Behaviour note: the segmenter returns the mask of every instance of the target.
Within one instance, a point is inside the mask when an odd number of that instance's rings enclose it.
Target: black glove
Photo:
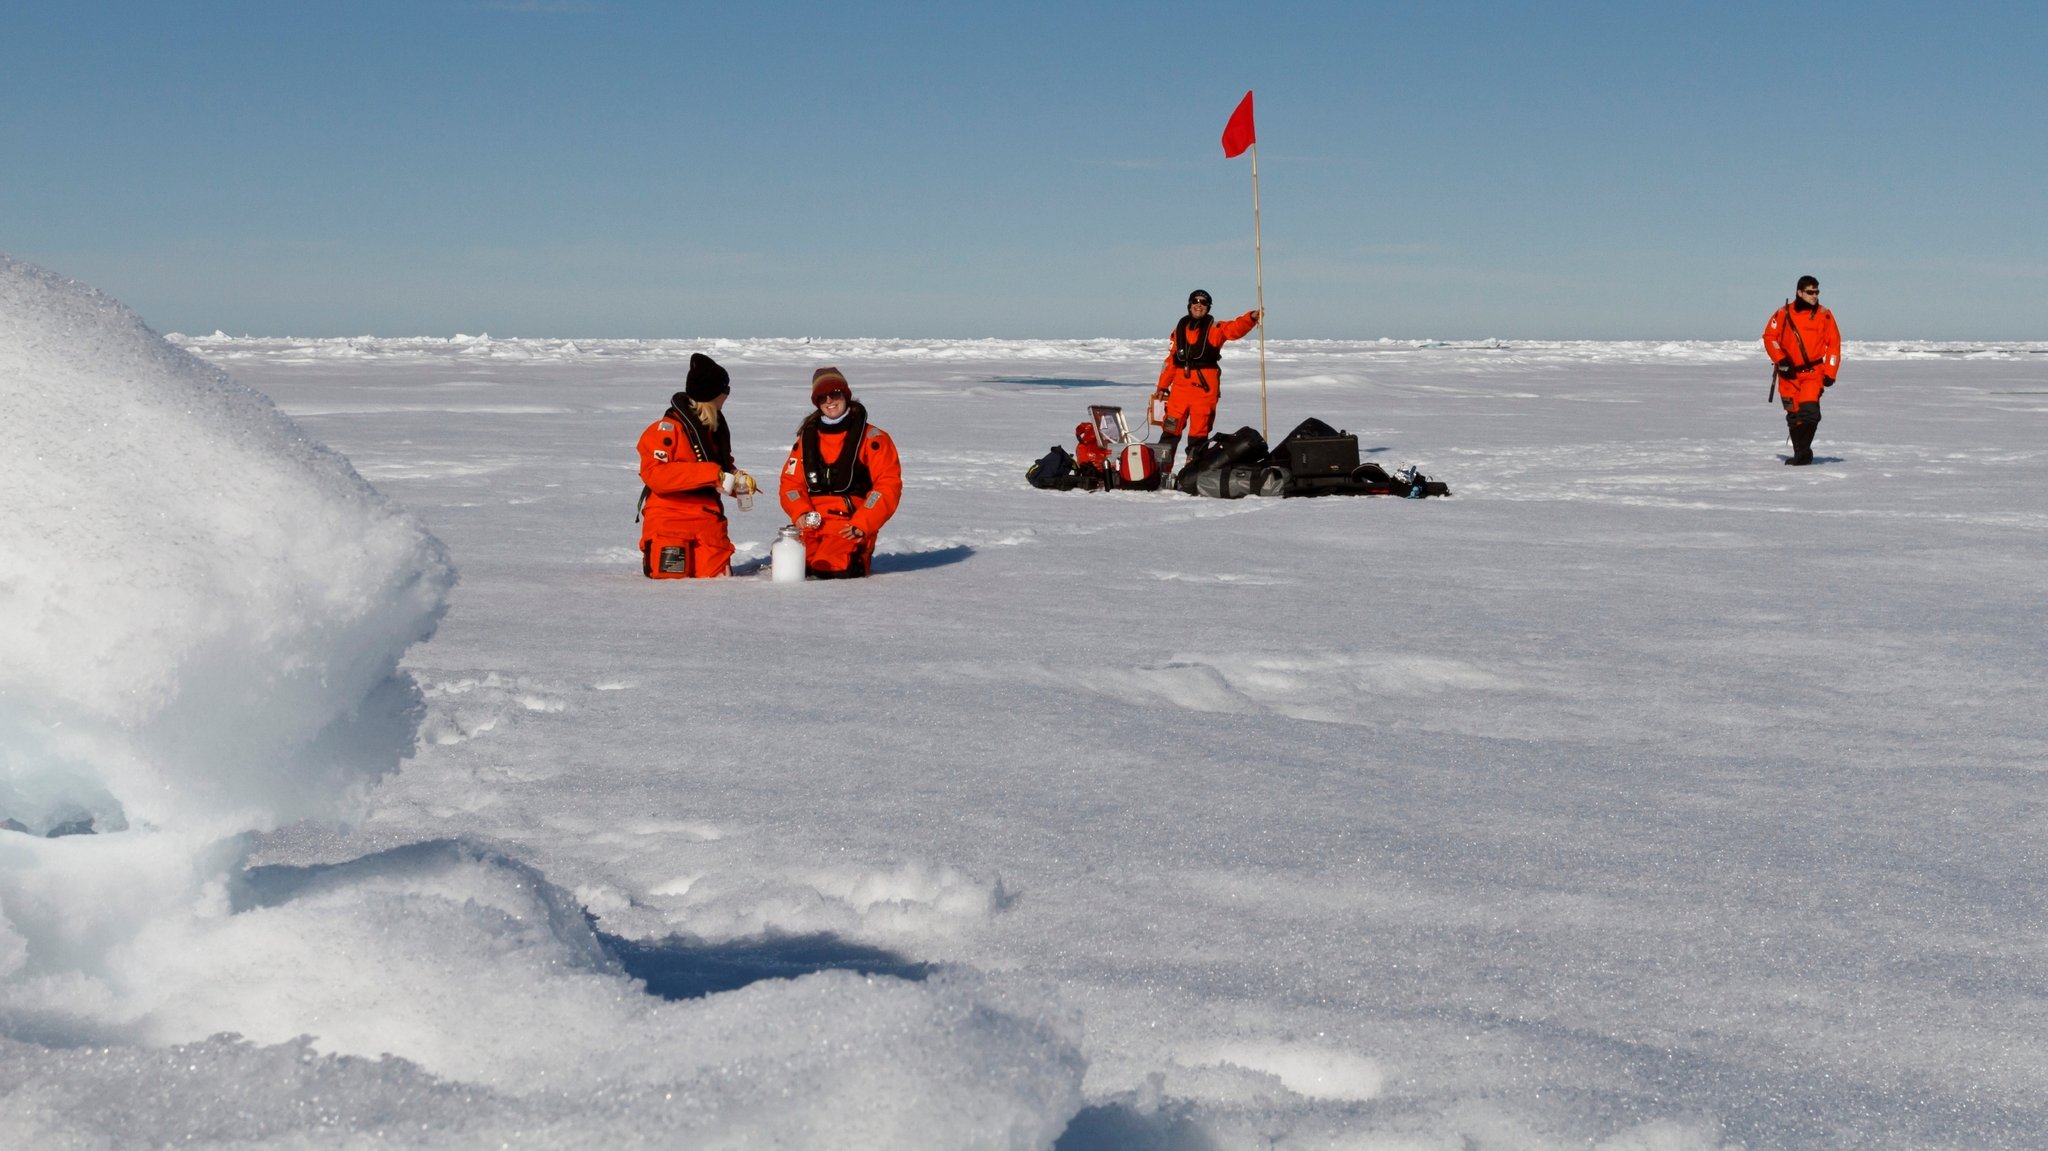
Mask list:
[[[1832,386],[1835,381],[1833,377],[1829,376],[1830,377],[1823,377],[1822,385],[1824,389]]]
[[[1777,372],[1781,377],[1790,378],[1797,374],[1793,360],[1789,356],[1780,359],[1775,366]]]

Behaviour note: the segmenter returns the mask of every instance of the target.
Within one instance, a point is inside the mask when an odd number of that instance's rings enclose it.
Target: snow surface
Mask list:
[[[1035,492],[1020,472],[1101,401],[1139,411],[1165,341],[156,339],[110,302],[19,264],[0,265],[0,757],[0,807],[43,830],[80,809],[102,818],[99,836],[0,835],[0,1146],[1410,1148],[2033,1147],[2048,1140],[2040,768],[2048,344],[1849,343],[1809,469],[1782,468],[1783,429],[1755,343],[1269,343],[1273,432],[1312,414],[1359,432],[1368,457],[1448,481],[1453,498],[1204,501],[1175,494]],[[734,518],[741,579],[650,583],[637,574],[632,440],[675,388],[692,350],[730,368],[737,456],[763,477],[782,462],[815,365],[835,362],[902,449],[909,486],[869,582],[774,585],[757,571],[778,520],[765,506]],[[1224,423],[1258,423],[1256,344],[1227,351]],[[289,423],[201,361],[274,398]]]

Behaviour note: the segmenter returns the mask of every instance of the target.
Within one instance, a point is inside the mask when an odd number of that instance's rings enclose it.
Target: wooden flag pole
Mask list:
[[[1256,140],[1250,144],[1251,165],[1254,200],[1256,301],[1260,314],[1259,331],[1259,345],[1261,388],[1261,437],[1270,438],[1267,396],[1267,375],[1265,342],[1266,334],[1263,299],[1262,244],[1260,232],[1260,221]]]

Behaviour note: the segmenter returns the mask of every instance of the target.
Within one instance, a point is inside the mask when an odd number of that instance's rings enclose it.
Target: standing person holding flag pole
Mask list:
[[[1259,307],[1233,319],[1217,320],[1212,313],[1213,300],[1209,292],[1197,288],[1188,297],[1187,314],[1179,321],[1153,395],[1154,407],[1162,407],[1160,452],[1162,459],[1171,459],[1184,432],[1189,438],[1183,474],[1194,468],[1208,444],[1220,396],[1221,346],[1249,333],[1255,326],[1260,329],[1262,436],[1266,418],[1262,271],[1259,289]],[[1234,157],[1253,145],[1251,96],[1248,92],[1224,132],[1223,143],[1227,157]],[[1254,148],[1255,251],[1258,244],[1256,157]]]
[[[1225,158],[1234,158],[1250,149],[1254,215],[1256,297],[1256,310],[1260,317],[1259,339],[1261,388],[1261,436],[1269,438],[1265,341],[1265,330],[1263,324],[1263,286],[1256,137],[1253,108],[1253,93],[1249,89],[1228,120],[1221,138]]]

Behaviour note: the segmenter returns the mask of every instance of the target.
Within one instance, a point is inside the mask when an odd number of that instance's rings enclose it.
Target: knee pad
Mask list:
[[[689,578],[692,572],[694,541],[648,539],[642,541],[643,573],[650,579],[672,579]]]

